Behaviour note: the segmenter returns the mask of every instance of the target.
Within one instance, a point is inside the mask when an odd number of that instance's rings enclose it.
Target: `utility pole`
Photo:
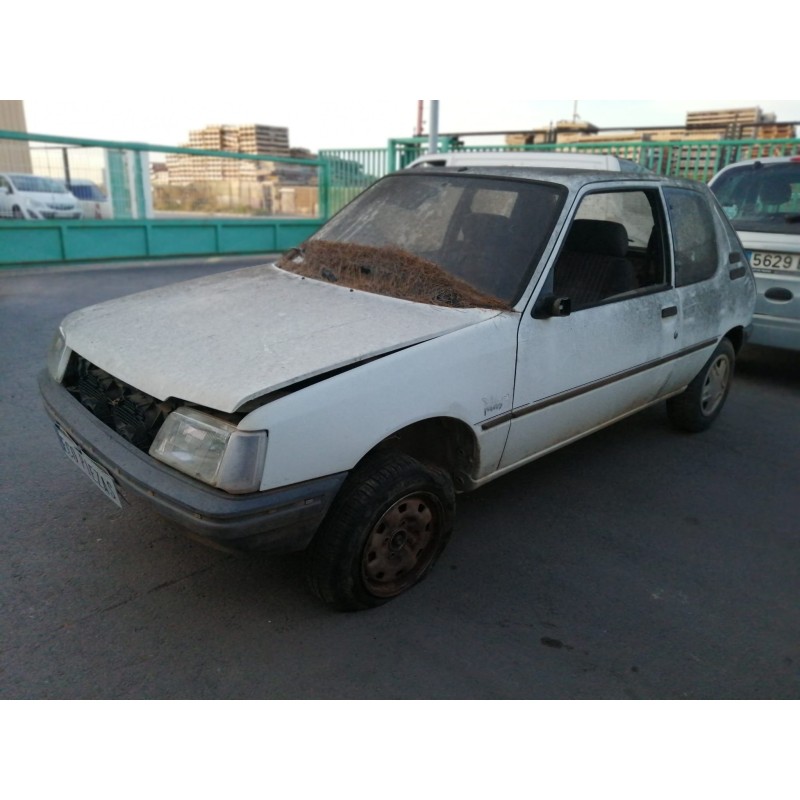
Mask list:
[[[428,153],[430,154],[434,154],[438,152],[438,124],[439,104],[439,100],[430,100],[430,127]]]
[[[419,99],[417,110],[417,123],[415,133],[415,137],[421,137],[423,134],[424,124],[423,117],[424,101]]]

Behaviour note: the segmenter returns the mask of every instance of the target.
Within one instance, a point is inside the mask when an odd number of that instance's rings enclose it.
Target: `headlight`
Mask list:
[[[184,473],[230,493],[245,493],[259,490],[267,447],[267,431],[253,432],[239,431],[235,426],[203,412],[184,407],[171,413],[164,422],[150,448],[150,455]]]
[[[47,365],[49,374],[55,381],[60,383],[65,373],[71,351],[66,346],[63,331],[60,327],[54,337],[49,348],[47,356]]]

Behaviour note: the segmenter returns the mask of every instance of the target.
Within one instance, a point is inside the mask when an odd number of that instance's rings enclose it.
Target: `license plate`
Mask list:
[[[87,455],[60,427],[56,425],[56,431],[63,450],[67,457],[86,474],[99,489],[121,509],[121,503],[114,479],[107,470]]]
[[[800,270],[800,254],[793,254],[755,251],[749,253],[749,260],[752,268],[756,270],[773,272],[798,271]]]

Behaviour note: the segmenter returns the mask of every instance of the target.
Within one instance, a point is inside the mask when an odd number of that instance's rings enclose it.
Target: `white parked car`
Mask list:
[[[1,173],[0,178],[0,216],[22,219],[79,219],[82,215],[78,200],[66,187],[63,182],[51,178],[21,173]]]
[[[720,413],[731,385],[735,355],[745,340],[755,301],[755,283],[738,238],[705,185],[652,175],[560,170],[462,168],[402,171],[378,181],[329,221],[310,240],[277,263],[223,273],[107,302],[72,313],[61,323],[39,385],[65,454],[116,504],[133,494],[217,545],[273,551],[307,550],[309,584],[320,597],[342,609],[368,608],[395,597],[424,577],[443,549],[453,527],[456,493],[477,489],[499,476],[654,403],[665,400],[674,425],[691,432],[706,429]]]
[[[97,184],[88,179],[72,178],[69,182],[69,189],[78,200],[82,210],[83,219],[109,219],[113,217],[112,206],[110,199]]]
[[[725,167],[712,180],[710,185],[740,238],[756,277],[757,297],[751,341],[755,344],[788,349],[800,350],[800,156],[790,157],[775,157],[742,161]]]

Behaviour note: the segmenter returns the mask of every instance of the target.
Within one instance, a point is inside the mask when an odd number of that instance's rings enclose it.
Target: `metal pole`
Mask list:
[[[431,154],[436,154],[438,151],[438,128],[439,100],[430,100],[430,112],[429,129],[430,127],[428,153]]]
[[[62,159],[65,183],[68,189],[70,185],[71,181],[71,177],[68,153],[68,148],[65,147],[61,148],[62,152]]]

